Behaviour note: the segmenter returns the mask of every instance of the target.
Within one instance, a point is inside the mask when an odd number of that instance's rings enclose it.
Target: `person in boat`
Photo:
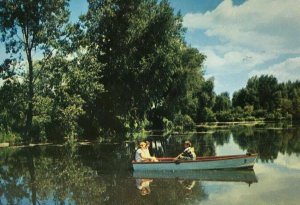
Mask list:
[[[149,158],[149,157],[153,159],[151,160],[156,162],[159,161],[155,158],[157,157],[151,156],[149,149],[150,147],[150,142],[148,141],[144,142],[146,143],[146,146],[144,150],[145,156]]]
[[[187,139],[184,143],[184,148],[185,148],[183,152],[176,157],[175,160],[180,160],[178,159],[185,160],[196,160],[196,156],[193,146],[192,148],[192,143],[188,140]]]
[[[147,148],[147,144],[145,142],[141,142],[139,145],[139,149],[136,151],[135,156],[135,161],[138,162],[157,162],[158,160],[154,157],[151,156],[148,149]]]

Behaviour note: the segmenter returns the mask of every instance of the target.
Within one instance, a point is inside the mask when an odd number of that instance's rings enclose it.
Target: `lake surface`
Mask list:
[[[91,144],[74,147],[68,147],[60,145],[55,145],[0,149],[0,204],[115,204],[141,204],[145,205],[156,204],[172,205],[217,204],[300,204],[300,125],[279,123],[280,124],[259,124],[251,126],[240,126],[222,127],[212,130],[205,128],[199,129],[197,133],[183,135],[157,136],[149,136],[148,140],[152,143],[152,154],[159,156],[175,156],[182,151],[182,140],[191,139],[198,155],[202,156],[236,154],[242,154],[247,152],[258,153],[258,158],[253,170],[226,170],[218,171],[214,170],[206,171],[144,173],[134,172],[130,169],[130,163],[135,146],[135,142],[128,142],[121,144]]]

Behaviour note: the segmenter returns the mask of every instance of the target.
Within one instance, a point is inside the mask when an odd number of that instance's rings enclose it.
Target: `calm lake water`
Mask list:
[[[134,142],[129,142],[122,144],[97,144],[81,145],[75,148],[70,148],[58,145],[15,148],[0,148],[0,204],[101,204],[132,204],[155,205],[162,204],[166,205],[221,204],[300,204],[300,125],[279,123],[263,125],[222,127],[212,130],[201,128],[198,133],[184,135],[160,136],[149,136],[148,140],[152,142],[152,154],[159,156],[175,156],[182,151],[182,140],[188,139],[192,141],[198,155],[205,156],[213,155],[242,154],[247,152],[258,153],[258,158],[253,170],[238,170],[175,172],[149,172],[145,173],[133,172],[130,168],[131,157],[135,146]]]

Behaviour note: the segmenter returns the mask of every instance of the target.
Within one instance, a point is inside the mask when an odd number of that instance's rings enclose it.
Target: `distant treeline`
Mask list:
[[[225,122],[238,121],[243,121],[264,120],[268,121],[291,120],[300,120],[300,81],[293,82],[279,83],[274,76],[263,75],[259,77],[255,76],[250,78],[247,83],[246,87],[234,92],[231,101],[228,93],[222,93],[216,96],[214,104],[212,108],[212,116],[206,120],[209,121],[221,121]]]
[[[206,57],[184,41],[184,31],[181,14],[175,14],[168,1],[146,0],[89,0],[89,7],[87,13],[81,16],[78,22],[70,23],[69,19],[68,0],[57,0],[50,5],[47,1],[34,0],[30,1],[8,0],[0,3],[0,32],[7,51],[11,57],[0,64],[0,74],[3,84],[0,89],[0,141],[18,142],[75,140],[79,138],[90,139],[103,138],[107,139],[124,140],[127,135],[123,133],[133,133],[153,129],[161,129],[181,131],[193,129],[197,123],[217,121],[233,121],[263,119],[277,120],[286,119],[300,119],[300,89],[299,82],[278,83],[273,76],[252,77],[245,88],[234,93],[231,101],[228,93],[215,94],[213,78],[204,80],[203,63]]]

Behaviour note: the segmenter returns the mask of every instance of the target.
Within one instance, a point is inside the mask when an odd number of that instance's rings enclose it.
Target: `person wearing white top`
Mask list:
[[[149,149],[147,148],[147,144],[145,142],[141,142],[139,146],[140,148],[136,151],[135,156],[135,161],[138,162],[155,162],[159,161],[154,157],[151,157],[150,152],[149,154]]]

